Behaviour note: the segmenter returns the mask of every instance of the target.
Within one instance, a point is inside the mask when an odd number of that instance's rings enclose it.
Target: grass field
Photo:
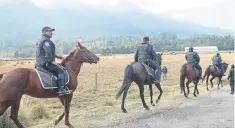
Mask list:
[[[163,95],[161,101],[155,106],[150,106],[150,99],[148,85],[145,89],[145,99],[151,110],[147,111],[143,108],[139,95],[139,90],[135,84],[133,83],[128,92],[126,103],[126,108],[129,113],[127,114],[123,114],[120,108],[121,104],[121,98],[116,101],[115,96],[121,86],[125,67],[127,65],[133,61],[133,55],[117,55],[115,56],[101,56],[100,62],[96,65],[84,64],[78,77],[78,82],[79,84],[74,96],[71,106],[70,122],[76,127],[101,127],[105,125],[127,121],[136,118],[149,115],[160,112],[164,110],[169,109],[178,104],[192,100],[196,100],[191,93],[188,100],[182,95],[180,95],[179,86],[179,80],[180,68],[184,62],[185,64],[184,55],[163,55],[163,65],[167,66],[169,72],[167,81],[162,81]],[[63,107],[57,99],[38,99],[24,96],[20,111],[20,120],[26,124],[31,128],[40,128],[51,127],[52,121],[63,111]],[[6,72],[19,67],[34,68],[34,61],[27,61],[23,63],[21,62],[13,62],[0,66],[0,73]],[[201,63],[204,72],[206,67],[211,63],[212,54],[201,54]],[[221,55],[224,61],[230,63],[234,63],[234,54],[224,53]],[[206,89],[205,83],[199,85],[200,94],[205,93]],[[159,93],[156,87],[154,87],[154,99],[155,101]],[[64,128],[64,120],[57,126],[60,128]],[[228,81],[224,78],[223,84],[227,86]],[[95,76],[96,72],[98,76],[97,79],[97,88],[96,85]],[[40,111],[42,116],[37,116]],[[215,83],[217,83],[216,78]]]

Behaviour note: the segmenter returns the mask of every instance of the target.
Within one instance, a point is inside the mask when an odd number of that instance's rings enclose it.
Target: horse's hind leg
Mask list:
[[[149,110],[149,108],[146,104],[144,97],[144,84],[138,84],[138,85],[140,92],[140,97],[142,101],[142,103],[145,109],[148,110]]]
[[[10,117],[18,128],[24,128],[24,126],[19,122],[18,117],[18,113],[20,106],[21,96],[15,103],[11,105],[11,113]]]
[[[10,105],[8,105],[8,106],[1,103],[0,104],[0,116],[2,116],[8,108]]]
[[[180,79],[180,83],[181,95],[183,91],[184,92],[184,96],[187,97],[187,95],[185,89],[185,77],[181,76]]]
[[[128,91],[130,86],[133,81],[132,80],[128,80],[128,83],[125,84],[127,84],[125,89],[123,93],[122,104],[121,103],[121,108],[123,112],[123,113],[127,113],[127,110],[125,108],[125,101],[127,94]]]
[[[194,86],[195,84],[194,89],[194,96],[197,97],[196,93],[196,91],[198,95],[199,93],[198,88],[197,88],[199,80],[195,81],[194,82]]]
[[[188,93],[187,91],[187,97],[189,95],[190,91],[189,87],[190,81],[187,81],[186,84],[187,89]]]
[[[153,102],[153,94],[152,85],[149,85],[150,95],[150,102],[152,106],[156,106],[155,105]]]
[[[181,90],[180,94],[182,94],[182,93],[186,91],[184,90],[185,88],[184,89],[185,83],[185,77],[184,76],[180,76],[180,90]]]
[[[210,73],[208,73],[206,77],[207,77],[206,80],[207,91],[209,91],[208,84]]]
[[[159,102],[159,101],[161,98],[163,91],[161,87],[161,85],[162,84],[158,83],[154,85],[158,88],[158,89],[160,92],[160,93],[157,100],[156,99],[156,103]]]

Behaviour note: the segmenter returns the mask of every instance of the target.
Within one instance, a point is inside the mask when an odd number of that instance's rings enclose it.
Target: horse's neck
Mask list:
[[[64,66],[71,71],[68,71],[72,73],[72,75],[75,75],[77,77],[80,71],[82,64],[81,62],[75,62],[70,61],[66,62]]]

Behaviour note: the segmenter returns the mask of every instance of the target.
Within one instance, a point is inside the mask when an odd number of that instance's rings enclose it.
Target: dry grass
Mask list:
[[[150,111],[146,111],[143,107],[139,95],[139,90],[135,84],[132,85],[129,90],[126,101],[126,108],[129,113],[127,114],[123,114],[120,108],[121,104],[121,98],[115,101],[115,96],[119,88],[121,87],[125,66],[133,61],[133,55],[119,55],[115,56],[102,56],[100,62],[96,65],[84,64],[79,75],[78,80],[79,85],[75,92],[71,107],[71,112],[70,117],[71,123],[75,125],[75,127],[101,127],[108,124],[131,120],[131,119],[149,115],[160,112],[173,107],[183,102],[187,102],[193,100],[197,100],[197,98],[194,98],[191,93],[189,99],[184,98],[183,95],[180,95],[179,86],[179,77],[181,65],[185,62],[184,55],[163,55],[163,65],[167,66],[169,71],[168,77],[167,81],[162,82],[162,87],[164,92],[161,101],[154,107],[150,107],[150,103],[149,90],[147,85],[145,91],[145,99],[150,108]],[[58,99],[40,99],[41,103],[45,103],[40,107],[36,109],[37,113],[43,111],[44,115],[42,119],[32,120],[29,125],[33,128],[47,127],[51,127],[52,120],[63,112],[63,108]],[[31,63],[25,63],[22,65],[19,63],[13,62],[0,67],[0,73],[8,71],[13,69],[17,67],[23,67],[34,68],[34,63],[32,60]],[[212,54],[201,54],[201,64],[204,72],[206,67],[211,63]],[[40,105],[39,99],[31,98],[25,96],[24,99],[27,99],[27,105],[21,107],[20,111],[24,111],[28,105],[30,109],[34,105]],[[222,56],[224,61],[230,63],[234,63],[234,54],[223,53]],[[203,83],[199,87],[200,94],[207,93],[206,88]],[[95,84],[95,73],[99,74],[98,75],[98,85],[97,90]],[[157,89],[154,86],[154,99],[156,99],[159,93]],[[64,121],[58,125],[63,128]],[[48,118],[46,118],[45,113],[48,113]],[[227,80],[222,83],[227,84]],[[25,117],[31,118],[31,116],[27,116]],[[16,64],[16,67],[11,65]]]

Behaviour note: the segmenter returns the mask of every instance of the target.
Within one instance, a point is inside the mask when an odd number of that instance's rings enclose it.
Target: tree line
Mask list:
[[[234,37],[230,35],[221,36],[213,35],[202,35],[198,36],[188,37],[177,36],[176,34],[166,33],[162,33],[155,36],[150,36],[151,43],[154,47],[156,51],[184,51],[184,48],[190,46],[217,46],[221,50],[234,50]],[[95,39],[91,39],[87,38],[81,42],[86,46],[93,52],[99,54],[123,54],[134,53],[137,47],[142,41],[143,37],[139,36],[117,36],[113,37],[99,37]],[[12,40],[8,39],[10,40],[0,41],[0,54],[4,57],[24,58],[35,57],[35,47],[36,41]],[[67,38],[65,39],[61,38],[59,39],[52,39],[56,46],[56,50],[57,54],[62,55],[68,54],[73,48],[76,44],[75,38],[71,39]]]

